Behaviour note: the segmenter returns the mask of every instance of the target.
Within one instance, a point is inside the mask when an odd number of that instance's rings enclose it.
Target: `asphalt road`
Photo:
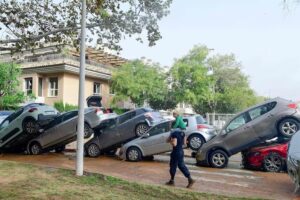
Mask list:
[[[193,190],[201,192],[217,194],[222,194],[230,196],[249,197],[256,197],[268,199],[274,199],[283,200],[287,199],[300,200],[293,192],[294,186],[287,174],[283,173],[275,173],[277,174],[245,170],[240,168],[240,156],[237,155],[230,158],[229,168],[223,169],[216,169],[200,167],[195,166],[195,160],[187,156],[185,160],[192,175],[197,181],[194,186]],[[98,158],[85,158],[85,171],[103,174],[122,178],[127,180],[151,184],[163,185],[169,178],[168,167],[169,155],[157,155],[154,161],[145,161],[134,163],[120,160],[114,157],[102,156]],[[75,169],[75,157],[74,153],[57,154],[55,153],[48,153],[42,155],[36,156],[16,154],[4,154],[0,156],[0,160],[5,160],[21,162],[59,168]],[[176,177],[176,187],[184,188],[188,182],[179,171]]]

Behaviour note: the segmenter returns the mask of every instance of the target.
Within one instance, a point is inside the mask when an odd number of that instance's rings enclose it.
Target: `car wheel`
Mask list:
[[[194,135],[190,136],[188,140],[188,144],[189,148],[193,150],[194,151],[198,151],[202,146],[204,142],[201,136],[197,135]]]
[[[60,153],[64,151],[65,150],[65,146],[62,146],[55,148],[55,151],[56,153]]]
[[[23,130],[28,134],[36,134],[38,131],[39,127],[37,122],[33,119],[27,119],[27,120],[23,122]]]
[[[89,145],[87,149],[87,155],[90,157],[98,157],[100,155],[101,151],[98,145],[97,145],[93,143]]]
[[[228,157],[227,153],[226,153],[222,150],[216,150],[211,153],[210,152],[209,159],[209,160],[211,167],[218,168],[225,168],[227,166],[228,162]]]
[[[141,160],[142,158],[142,154],[140,150],[136,147],[130,147],[127,151],[126,156],[127,160],[132,162],[136,162]]]
[[[281,135],[288,138],[292,137],[299,129],[299,122],[293,119],[289,118],[287,119],[285,119],[279,123],[278,130]]]
[[[90,128],[90,127],[86,122],[84,125],[84,138],[88,138],[92,136],[93,133],[94,135],[94,132],[92,128]]]
[[[264,170],[268,172],[278,172],[282,171],[284,164],[284,162],[282,158],[279,154],[275,153],[270,153],[264,158],[263,165]]]
[[[34,155],[38,155],[42,153],[42,148],[40,144],[36,142],[35,141],[32,145],[31,143],[30,150],[30,154]]]
[[[142,124],[138,124],[135,129],[136,136],[139,137],[146,133],[146,132],[149,128],[149,126],[145,123],[140,123]]]

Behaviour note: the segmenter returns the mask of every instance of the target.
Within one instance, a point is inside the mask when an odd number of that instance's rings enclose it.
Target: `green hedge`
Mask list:
[[[78,109],[78,106],[66,103],[65,105],[62,101],[58,101],[60,102],[56,102],[55,101],[54,106],[59,112],[66,112]]]

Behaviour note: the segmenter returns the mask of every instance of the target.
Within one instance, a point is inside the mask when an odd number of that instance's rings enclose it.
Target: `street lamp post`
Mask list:
[[[86,0],[82,0],[82,9],[81,30],[80,51],[80,69],[79,90],[79,96],[78,103],[79,107],[78,120],[77,144],[76,157],[76,175],[78,176],[82,176],[83,174],[83,154],[84,132],[84,115],[85,87],[84,88],[85,80],[85,49],[86,27]]]

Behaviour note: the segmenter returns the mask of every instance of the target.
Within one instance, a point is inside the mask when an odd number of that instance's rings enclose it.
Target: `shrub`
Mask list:
[[[78,109],[78,106],[66,103],[65,105],[62,101],[58,101],[60,102],[56,102],[55,101],[54,106],[59,112],[66,112]]]

